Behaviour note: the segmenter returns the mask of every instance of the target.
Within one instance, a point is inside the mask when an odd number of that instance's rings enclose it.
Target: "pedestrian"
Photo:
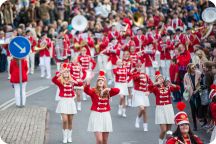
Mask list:
[[[187,72],[184,77],[184,84],[185,92],[186,90],[189,94],[189,101],[191,109],[192,116],[193,120],[194,127],[194,131],[197,131],[197,118],[198,118],[200,114],[199,111],[201,107],[201,101],[200,94],[201,86],[200,88],[201,76],[201,72],[195,68],[197,67],[192,63],[189,63],[187,67]]]
[[[97,80],[96,85],[94,88],[90,88],[90,84],[91,78],[88,79],[84,87],[84,92],[91,97],[92,101],[91,112],[88,125],[88,131],[93,132],[95,133],[96,143],[97,144],[106,144],[108,143],[108,139],[109,133],[113,131],[112,124],[112,122],[110,112],[110,98],[118,94],[120,90],[117,88],[108,88],[107,86],[107,82],[105,77],[105,73],[102,71],[100,71]]]
[[[139,62],[136,66],[136,69],[132,76],[133,76],[134,87],[133,96],[133,106],[138,107],[139,109],[138,116],[136,117],[135,126],[137,128],[141,127],[140,126],[139,124],[142,118],[143,120],[143,125],[144,131],[148,131],[147,114],[147,107],[149,107],[150,106],[149,97],[148,97],[150,93],[148,87],[148,86],[153,84],[153,83],[149,77],[144,71],[145,71],[145,68],[141,66],[143,65],[140,63]]]
[[[129,93],[128,94],[127,78],[128,75],[127,68],[125,68],[124,69],[123,64],[121,59],[118,59],[117,62],[117,68],[113,69],[113,72],[115,76],[115,87],[119,88],[120,90],[120,94],[119,92],[120,98],[119,107],[118,111],[118,115],[123,116],[121,117],[126,117],[126,97]]]
[[[52,82],[58,86],[60,91],[59,94],[60,99],[57,106],[56,113],[60,113],[62,117],[62,119],[63,125],[62,123],[63,131],[63,143],[72,142],[72,127],[73,117],[77,112],[76,105],[74,100],[75,96],[74,85],[75,84],[79,83],[73,79],[70,73],[70,66],[68,63],[64,63],[61,70],[52,78]]]
[[[190,127],[190,124],[187,113],[186,113],[183,111],[186,105],[182,102],[180,102],[177,104],[177,108],[181,111],[175,115],[175,124],[177,125],[177,129],[176,130],[171,138],[167,140],[166,144],[203,144],[203,143],[200,138],[196,135],[194,135]]]
[[[166,132],[170,130],[172,125],[173,123],[174,125],[174,112],[173,107],[171,103],[171,92],[180,90],[180,87],[169,82],[170,81],[165,81],[165,80],[158,70],[155,72],[155,76],[156,82],[151,86],[149,86],[149,88],[150,92],[154,93],[156,98],[156,102],[155,119],[155,123],[159,125],[160,125],[160,129],[159,144],[163,144],[164,139]]]
[[[12,84],[14,88],[15,92],[15,96],[16,106],[19,107],[25,106],[26,102],[26,87],[28,79],[28,68],[26,59],[22,59],[20,60],[22,65],[22,87],[20,87],[20,77],[19,64],[19,60],[15,58],[14,57],[11,61],[10,66],[10,73],[11,77],[10,81]],[[21,101],[20,90],[22,91],[22,103]]]

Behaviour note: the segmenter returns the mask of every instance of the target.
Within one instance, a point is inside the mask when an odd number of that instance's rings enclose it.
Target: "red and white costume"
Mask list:
[[[10,82],[13,84],[15,92],[15,98],[16,104],[17,106],[21,106],[20,93],[20,84],[19,69],[18,60],[12,59],[10,65],[10,73],[11,77]],[[24,59],[21,60],[22,66],[22,105],[26,106],[25,105],[26,101],[26,87],[28,79],[28,65],[26,60]]]
[[[102,69],[106,71],[106,72],[110,70],[111,69],[107,70],[106,67],[107,69],[106,65],[108,64],[108,59],[109,57],[104,53],[103,52],[107,47],[109,43],[109,41],[108,37],[105,36],[101,39],[103,40],[98,42],[100,43],[99,45],[99,49],[97,59],[97,63],[99,67],[99,69]]]
[[[170,40],[165,41],[167,42],[160,41],[158,45],[158,49],[160,52],[160,65],[162,69],[162,75],[167,78],[169,78],[169,68],[171,60],[171,52],[174,48],[174,43]]]
[[[132,67],[132,61],[129,57],[129,59],[123,59],[122,63],[123,61],[123,67],[127,69],[127,74],[131,73]],[[133,82],[130,76],[128,75],[127,79],[128,81],[128,85],[127,83],[128,87],[133,87]]]
[[[40,48],[41,46],[42,41],[44,43],[46,42],[47,45],[45,49],[39,51],[40,60],[40,64],[39,64],[41,68],[41,77],[44,77],[45,75],[45,70],[47,73],[47,78],[51,78],[51,67],[50,60],[51,62],[50,48],[54,47],[53,46],[53,44],[51,40],[52,39],[46,38],[39,40],[38,45]]]
[[[92,101],[91,112],[88,125],[88,131],[93,132],[113,132],[112,123],[110,112],[111,108],[110,107],[110,98],[118,94],[120,90],[117,88],[111,88],[109,92],[109,95],[111,97],[104,98],[103,98],[96,93],[96,89],[94,88],[90,88],[90,85],[85,85],[84,90],[85,93],[90,96]],[[105,78],[104,74],[103,76],[99,76],[98,79],[105,79]]]
[[[75,96],[74,86],[73,83],[63,84],[58,78],[60,77],[60,73],[56,73],[56,75],[52,78],[52,82],[57,85],[60,91],[59,90],[59,95],[60,99],[57,106],[56,113],[71,114],[76,114],[77,112],[76,105],[74,100]]]
[[[184,112],[183,110],[184,110],[186,106],[183,102],[179,102],[178,104],[177,102],[177,108],[181,111],[179,112],[175,115],[175,123],[178,127],[182,124],[188,124],[188,125],[190,124],[187,113]],[[181,135],[181,131],[180,132],[180,136],[181,136],[179,139],[179,136],[174,136],[167,140],[166,143],[167,144],[192,144],[190,137],[192,135],[186,134],[185,133]],[[197,144],[204,144],[198,136],[194,135],[193,136],[193,137]]]
[[[174,28],[175,31],[177,28],[181,28],[183,31],[184,25],[184,24],[181,19],[177,18],[176,19],[172,19],[171,24],[170,22],[170,26]]]
[[[127,68],[122,68],[118,67],[114,69],[113,68],[113,72],[115,76],[115,87],[119,88],[120,89],[120,93],[118,94],[126,96],[129,95],[128,90],[127,82],[128,76]]]
[[[83,73],[81,65],[78,63],[73,64],[75,63],[71,63],[70,68],[70,72],[72,76],[73,79],[78,80],[76,79],[83,80],[84,80],[86,76],[86,72],[84,71]],[[83,83],[78,83],[80,84],[74,84],[74,89],[83,89]]]
[[[149,98],[148,97],[149,93],[149,89],[148,87],[153,84],[151,80],[147,74],[140,72],[134,72],[133,75],[134,88],[133,95],[134,93],[133,100],[133,106],[137,107],[139,106],[143,106],[147,107],[150,106]]]
[[[156,100],[155,120],[155,123],[158,124],[174,124],[174,112],[173,107],[171,101],[171,93],[172,91],[176,91],[180,90],[180,87],[176,85],[176,86],[157,86],[153,86],[153,85],[149,87],[149,89],[150,91],[155,94]],[[162,76],[159,72],[156,72],[156,82],[158,78]]]
[[[27,63],[31,65],[29,65],[30,73],[33,74],[34,72],[35,58],[35,49],[34,49],[37,44],[37,41],[34,37],[30,36],[28,38],[31,44],[31,50],[29,55],[29,59],[28,59],[30,63]]]
[[[214,123],[215,126],[216,124],[216,103],[215,102],[211,102],[209,105],[211,116]],[[214,83],[211,87],[212,90],[211,91],[209,95],[209,98],[212,100],[216,95],[216,86]],[[214,127],[214,131],[213,129],[211,137],[210,142],[214,142],[212,141],[216,139],[216,127]]]

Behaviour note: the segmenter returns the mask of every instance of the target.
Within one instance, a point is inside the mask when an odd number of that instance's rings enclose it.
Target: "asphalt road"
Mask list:
[[[114,131],[110,134],[109,143],[112,144],[158,144],[158,140],[159,132],[160,131],[159,126],[154,124],[155,116],[155,99],[153,95],[150,95],[150,101],[151,105],[148,109],[148,113],[149,121],[148,119],[149,127],[149,132],[143,132],[142,123],[140,129],[136,129],[134,126],[135,119],[137,114],[137,108],[127,108],[127,118],[118,117],[117,112],[119,97],[117,96],[113,97],[111,105],[111,114],[113,123],[113,127]],[[56,86],[52,84],[50,80],[40,78],[39,68],[37,69],[34,75],[29,75],[29,81],[27,85],[27,93],[30,95],[27,99],[27,105],[33,105],[47,107],[48,109],[48,122],[46,134],[46,144],[62,144],[62,125],[60,115],[55,113],[57,103],[55,100]],[[88,118],[89,120],[91,102],[89,97],[88,100],[82,103],[82,111],[75,115],[73,123],[73,144],[95,144],[94,133],[87,132]],[[11,85],[7,79],[7,73],[0,73],[0,88],[1,92],[0,97],[0,111],[8,107],[13,104],[11,99],[14,98],[14,90]],[[209,138],[209,136],[205,134],[204,135],[202,129],[197,133],[206,143]],[[52,73],[54,74],[56,68],[52,67]]]

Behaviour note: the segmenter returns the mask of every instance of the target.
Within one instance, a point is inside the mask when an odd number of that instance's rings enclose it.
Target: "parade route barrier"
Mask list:
[[[12,107],[4,111],[0,111],[0,135],[3,141],[7,143],[8,144],[44,144],[45,140],[45,135],[47,116],[47,108],[42,107],[32,106],[30,107],[28,106],[21,109],[17,109],[16,107]]]

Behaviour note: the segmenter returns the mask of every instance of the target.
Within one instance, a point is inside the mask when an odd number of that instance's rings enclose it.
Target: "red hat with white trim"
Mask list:
[[[175,116],[175,124],[178,125],[185,124],[189,124],[189,121],[187,113],[186,114],[183,110],[185,109],[186,105],[184,102],[178,102],[176,106],[177,108],[180,112],[178,112]]]
[[[97,79],[97,80],[101,80],[106,81],[105,72],[102,70],[100,70],[99,75]]]
[[[211,90],[209,94],[209,98],[212,99],[213,99],[214,96],[216,96],[216,84],[212,84],[211,86]]]
[[[159,77],[163,77],[160,72],[161,71],[156,71],[155,73],[155,77],[156,81]]]

